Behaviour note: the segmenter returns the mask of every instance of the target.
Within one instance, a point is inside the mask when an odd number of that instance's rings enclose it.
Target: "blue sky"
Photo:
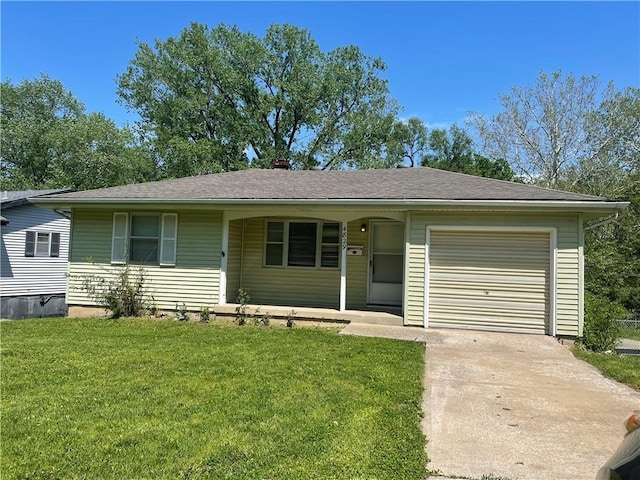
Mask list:
[[[193,21],[215,26],[220,23],[232,24],[261,36],[271,23],[288,23],[308,29],[323,51],[350,44],[356,44],[368,55],[381,57],[389,65],[386,74],[392,96],[404,107],[403,117],[418,116],[430,125],[440,126],[462,121],[469,110],[492,115],[499,110],[498,95],[509,91],[510,86],[532,84],[541,69],[550,72],[558,69],[578,75],[598,75],[603,83],[612,80],[618,88],[640,85],[640,2],[256,2],[1,2],[1,76],[15,83],[44,74],[61,81],[91,111],[100,111],[121,125],[136,118],[117,102],[116,77],[123,73],[137,50],[136,41],[149,42],[175,36]]]

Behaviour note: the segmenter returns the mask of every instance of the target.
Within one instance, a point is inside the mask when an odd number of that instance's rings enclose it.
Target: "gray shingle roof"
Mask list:
[[[52,197],[58,199],[100,201],[139,200],[157,200],[161,201],[180,200],[256,200],[334,200],[338,203],[342,200],[502,200],[547,201],[608,201],[603,198],[544,188],[422,167],[378,170],[316,171],[292,171],[273,169],[255,169],[167,180],[60,194]]]
[[[67,188],[63,189],[33,190],[11,191],[2,191],[0,198],[0,205],[2,209],[10,208],[26,204],[28,203],[27,199],[37,197],[53,194],[66,192],[70,192],[72,189]]]

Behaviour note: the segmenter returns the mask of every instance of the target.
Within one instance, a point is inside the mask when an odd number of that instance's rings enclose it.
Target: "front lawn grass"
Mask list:
[[[420,429],[424,345],[390,340],[341,336],[330,330],[187,323],[141,319],[126,320],[52,319],[1,323],[1,478],[174,479],[423,479],[426,471],[425,440]]]
[[[640,356],[636,355],[625,355],[598,353],[591,352],[581,348],[574,348],[574,354],[579,358],[593,365],[597,368],[607,377],[628,385],[640,392]]]

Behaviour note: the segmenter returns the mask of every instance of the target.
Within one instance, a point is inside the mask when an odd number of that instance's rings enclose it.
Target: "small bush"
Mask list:
[[[294,326],[294,320],[296,315],[296,311],[295,310],[291,310],[287,315],[286,327],[291,328]]]
[[[145,270],[141,267],[134,268],[125,263],[114,275],[105,270],[105,276],[93,275],[79,276],[81,290],[85,291],[90,298],[98,303],[111,313],[112,318],[141,316],[148,312],[153,303],[148,300],[145,284]]]
[[[249,316],[246,312],[248,304],[250,300],[250,296],[247,290],[240,288],[237,293],[236,302],[238,305],[235,310],[235,315],[236,321],[238,325],[245,325],[247,322]]]
[[[210,309],[206,306],[201,308],[200,313],[200,321],[203,323],[208,323],[210,320]]]
[[[269,326],[270,324],[271,319],[271,315],[267,313],[263,314],[260,313],[260,308],[258,307],[253,315],[250,316],[253,320],[254,325],[258,326],[262,325],[263,326]]]
[[[621,304],[617,302],[613,302],[606,298],[585,292],[585,324],[583,337],[581,341],[584,346],[589,349],[596,352],[601,352],[615,349],[620,333],[620,320],[625,318],[627,312]]]
[[[187,307],[184,301],[180,307],[176,302],[176,318],[180,321],[188,321],[189,317]]]

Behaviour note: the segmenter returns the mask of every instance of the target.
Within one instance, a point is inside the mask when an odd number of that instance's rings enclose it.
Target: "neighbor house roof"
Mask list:
[[[219,203],[287,203],[291,201],[334,204],[349,203],[426,203],[441,201],[471,202],[486,201],[564,202],[613,203],[605,198],[585,195],[422,167],[375,170],[331,170],[327,171],[305,170],[254,169],[127,185],[55,195],[45,200],[37,199],[36,203],[68,205],[87,203],[143,203],[158,202]]]
[[[0,208],[5,209],[11,208],[27,204],[29,203],[27,199],[31,198],[40,197],[52,194],[70,192],[73,190],[69,188],[65,188],[63,189],[33,190],[9,191],[2,191],[0,197]]]

